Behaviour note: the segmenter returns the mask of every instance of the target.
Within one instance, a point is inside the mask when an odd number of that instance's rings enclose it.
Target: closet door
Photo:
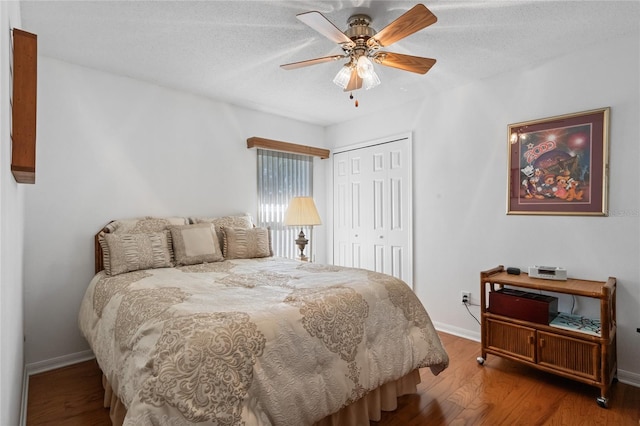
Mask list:
[[[353,266],[353,262],[351,237],[354,233],[352,227],[352,209],[350,205],[352,191],[350,184],[349,153],[333,154],[334,184],[333,190],[334,206],[334,214],[333,233],[334,247],[333,254],[334,264],[341,266]]]
[[[409,136],[363,146],[334,153],[334,264],[357,267],[390,274],[412,284],[411,191],[411,142]]]
[[[370,188],[372,181],[372,170],[371,157],[364,148],[356,151],[341,153],[334,156],[334,263],[343,266],[350,266],[374,270],[370,247],[372,239],[371,231],[373,224],[373,219],[370,214],[371,207],[373,203],[373,193]]]

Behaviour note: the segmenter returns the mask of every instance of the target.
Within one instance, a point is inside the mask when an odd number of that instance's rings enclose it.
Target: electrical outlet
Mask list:
[[[471,292],[463,291],[461,293],[461,304],[469,304],[471,301]]]

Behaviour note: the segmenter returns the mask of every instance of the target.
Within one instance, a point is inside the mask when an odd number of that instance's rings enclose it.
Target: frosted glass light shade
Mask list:
[[[289,205],[285,213],[284,224],[288,226],[303,226],[322,225],[319,215],[312,197],[295,197],[290,200]]]
[[[374,72],[373,63],[365,56],[360,56],[357,61],[356,69],[357,69],[358,76],[364,79],[369,75]]]
[[[363,87],[367,90],[368,90],[375,87],[381,83],[380,79],[374,71],[371,71],[371,73],[363,78]]]
[[[347,65],[346,65],[342,67],[333,80],[334,83],[343,89],[345,89],[347,86],[350,80],[352,69]]]

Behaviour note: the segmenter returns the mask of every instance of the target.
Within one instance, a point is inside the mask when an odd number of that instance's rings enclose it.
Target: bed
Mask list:
[[[365,270],[302,262],[272,256],[269,230],[253,226],[248,215],[213,218],[143,218],[113,221],[96,235],[96,274],[87,287],[79,312],[79,327],[94,353],[104,376],[105,400],[114,425],[368,425],[370,420],[380,420],[380,412],[395,410],[398,396],[415,392],[420,379],[419,369],[428,367],[436,376],[448,366],[448,356],[422,304],[405,282],[389,276]]]

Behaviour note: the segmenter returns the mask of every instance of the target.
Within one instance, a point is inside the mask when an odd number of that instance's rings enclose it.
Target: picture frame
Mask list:
[[[508,124],[508,179],[507,214],[522,215],[569,215],[608,216],[608,177],[609,129],[610,107],[586,111],[517,123]]]

